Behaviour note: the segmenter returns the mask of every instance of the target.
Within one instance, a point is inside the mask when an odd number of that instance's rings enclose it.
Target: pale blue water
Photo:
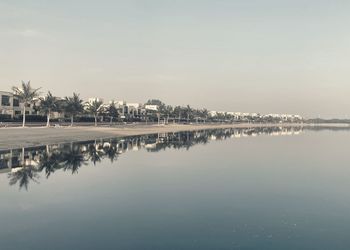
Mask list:
[[[102,141],[67,145],[56,145],[25,150],[23,159],[22,149],[0,153],[0,250],[18,249],[172,249],[350,249],[350,213],[350,134],[347,130],[335,131],[326,130],[318,131],[281,131],[277,128],[272,130],[234,130],[176,134],[147,136],[113,140],[103,145]],[[13,169],[7,168],[11,161]]]

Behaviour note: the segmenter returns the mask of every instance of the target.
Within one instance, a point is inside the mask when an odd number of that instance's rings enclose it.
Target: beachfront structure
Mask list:
[[[299,115],[287,114],[266,114],[268,115],[263,115],[262,118],[267,119],[280,119],[281,121],[290,122],[295,122],[302,121],[303,119],[303,117]]]
[[[131,103],[121,100],[123,101],[110,101],[109,104],[105,104],[103,105],[106,109],[113,102],[115,106],[118,111],[119,117],[123,119],[126,118],[140,118],[145,113],[143,107],[144,106],[140,103]],[[91,100],[94,98],[90,98]]]
[[[15,116],[23,115],[23,107],[24,103],[22,103],[16,95],[10,92],[0,91],[0,114],[9,116],[12,118],[17,117]],[[26,110],[26,114],[37,114],[34,110],[34,105],[32,104],[27,104]]]
[[[118,101],[116,102],[115,103],[116,107],[118,110],[119,115],[121,118],[125,118],[128,112],[128,108],[126,104],[126,101]],[[110,103],[112,102],[111,100]]]
[[[216,111],[210,111],[208,112],[209,116],[209,117],[213,117],[217,116],[218,112]]]
[[[140,103],[131,103],[124,101],[119,101],[115,102],[116,107],[121,118],[135,118],[140,117],[140,116],[142,113],[142,104]],[[112,103],[112,101],[109,102]]]
[[[256,121],[263,120],[267,121],[274,120],[278,120],[282,122],[299,122],[303,120],[303,117],[299,115],[291,114],[270,114],[262,115],[258,113],[251,113],[235,112],[215,111],[208,111],[209,117],[214,118],[219,116],[220,115],[225,117],[229,117],[228,120],[241,121],[247,121],[252,120]]]
[[[144,115],[145,111],[142,107],[142,104],[140,103],[126,103],[126,105],[128,109],[128,113],[129,117],[133,118],[140,117],[143,115]]]
[[[304,120],[300,115],[286,114],[270,114],[262,115],[258,113],[249,113],[225,111],[209,111],[206,115],[196,113],[197,110],[193,109],[188,111],[186,107],[180,107],[180,112],[176,112],[176,106],[172,113],[166,112],[168,111],[156,104],[150,104],[132,103],[124,101],[114,102],[121,119],[147,120],[149,115],[156,115],[160,117],[180,117],[178,118],[188,116],[197,121],[202,118],[208,119],[212,121],[225,122],[300,122]],[[22,114],[23,110],[23,104],[16,95],[10,92],[0,91],[0,115],[6,116],[9,118],[13,118]],[[34,107],[40,107],[40,99],[37,99],[34,104],[28,104],[26,108],[26,114],[30,115],[39,114]],[[51,112],[52,118],[65,118],[64,110]],[[94,97],[88,99],[87,103],[91,103],[95,101],[103,103],[103,98]],[[103,107],[107,109],[110,103],[108,104],[103,104]],[[57,97],[57,100],[64,102],[64,99]]]
[[[97,102],[102,102],[103,104],[103,99],[101,98],[95,97],[90,98],[88,99],[88,103],[92,103],[96,101]]]
[[[158,105],[154,105],[146,104],[144,107],[146,111],[158,111],[159,110],[159,106]]]

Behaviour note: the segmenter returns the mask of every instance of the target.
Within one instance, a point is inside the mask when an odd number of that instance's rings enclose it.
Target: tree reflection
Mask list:
[[[47,178],[58,169],[62,168],[61,167],[60,161],[61,155],[59,152],[53,152],[51,153],[47,151],[46,151],[42,153],[39,158],[40,159],[39,166],[39,171],[45,171],[46,178]]]
[[[113,163],[116,159],[117,160],[119,154],[116,145],[108,144],[104,147],[103,146],[104,153],[107,158]]]
[[[83,153],[81,151],[79,146],[77,145],[74,146],[72,145],[69,150],[68,150],[63,153],[62,154],[62,163],[64,171],[70,170],[72,173],[73,174],[77,173],[79,168],[85,165],[87,165],[86,160]]]
[[[13,172],[9,173],[9,183],[12,187],[12,185],[16,185],[18,183],[20,189],[25,188],[25,190],[28,190],[29,183],[32,181],[38,183],[39,176],[33,166],[26,166],[22,168]]]
[[[150,152],[157,152],[168,149],[183,149],[188,150],[195,145],[200,144],[206,144],[214,140],[225,140],[229,138],[238,138],[247,136],[268,135],[288,135],[297,134],[303,131],[301,127],[295,128],[291,127],[287,128],[275,127],[261,127],[259,128],[223,129],[173,133],[155,134],[139,136],[133,136],[122,138],[84,142],[38,147],[34,149],[8,150],[0,154],[0,158],[5,166],[8,166],[8,174],[10,185],[18,184],[20,189],[24,188],[27,190],[30,182],[34,182],[38,183],[39,173],[43,173],[47,179],[54,173],[59,170],[67,171],[76,174],[81,167],[86,166],[90,161],[94,166],[106,159],[113,163],[117,160],[120,154],[130,150],[135,151],[139,150],[143,148]]]
[[[101,146],[95,143],[94,144],[90,144],[88,147],[88,159],[95,165],[97,164],[95,163],[101,162],[102,156],[103,158],[103,153],[102,148]]]

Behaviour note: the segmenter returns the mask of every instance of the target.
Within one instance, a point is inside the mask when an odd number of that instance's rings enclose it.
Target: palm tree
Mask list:
[[[165,114],[167,118],[166,119],[166,124],[170,123],[169,122],[169,117],[173,112],[173,107],[171,105],[167,105],[165,108],[164,113]]]
[[[46,126],[49,127],[50,125],[50,116],[53,111],[57,111],[58,109],[58,99],[52,95],[50,90],[46,96],[46,97],[40,99],[40,104],[39,108],[47,117],[47,122]]]
[[[18,96],[19,100],[23,103],[23,120],[22,127],[26,126],[25,125],[26,117],[26,106],[34,102],[35,98],[37,98],[38,97],[40,88],[36,89],[33,89],[30,84],[30,82],[29,80],[26,84],[23,80],[22,82],[22,86],[21,87],[17,87],[13,86],[12,89],[13,90],[15,95]]]
[[[218,122],[222,122],[224,119],[224,114],[221,112],[217,112],[216,117]]]
[[[83,111],[83,100],[81,99],[80,98],[78,94],[75,93],[74,92],[72,97],[65,97],[64,107],[64,111],[71,117],[71,125],[69,126],[73,126],[74,118],[77,115]]]
[[[102,101],[96,100],[91,101],[93,102],[87,102],[86,105],[86,111],[94,116],[95,122],[95,126],[97,126],[97,117],[102,111],[103,110]]]
[[[106,108],[106,112],[107,114],[110,118],[110,124],[112,125],[113,120],[114,116],[116,119],[118,116],[118,110],[114,101],[112,100],[108,107]]]
[[[180,124],[181,120],[181,107],[180,106],[176,106],[173,111],[174,115],[175,116],[173,117],[178,116],[178,121]]]
[[[202,110],[202,115],[205,123],[207,120],[209,115],[209,111],[205,108]]]
[[[190,105],[187,105],[185,109],[187,114],[187,122],[188,124],[190,120],[190,116],[192,115],[192,107],[191,109]]]

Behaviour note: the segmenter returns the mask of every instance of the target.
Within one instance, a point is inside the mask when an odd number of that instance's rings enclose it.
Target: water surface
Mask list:
[[[349,163],[350,133],[346,130],[335,131],[327,130],[316,131],[297,128],[265,128],[261,129],[233,129],[163,134],[137,137],[120,138],[6,151],[0,152],[0,249],[199,249],[348,249],[350,245],[348,234],[350,230],[350,167]]]

